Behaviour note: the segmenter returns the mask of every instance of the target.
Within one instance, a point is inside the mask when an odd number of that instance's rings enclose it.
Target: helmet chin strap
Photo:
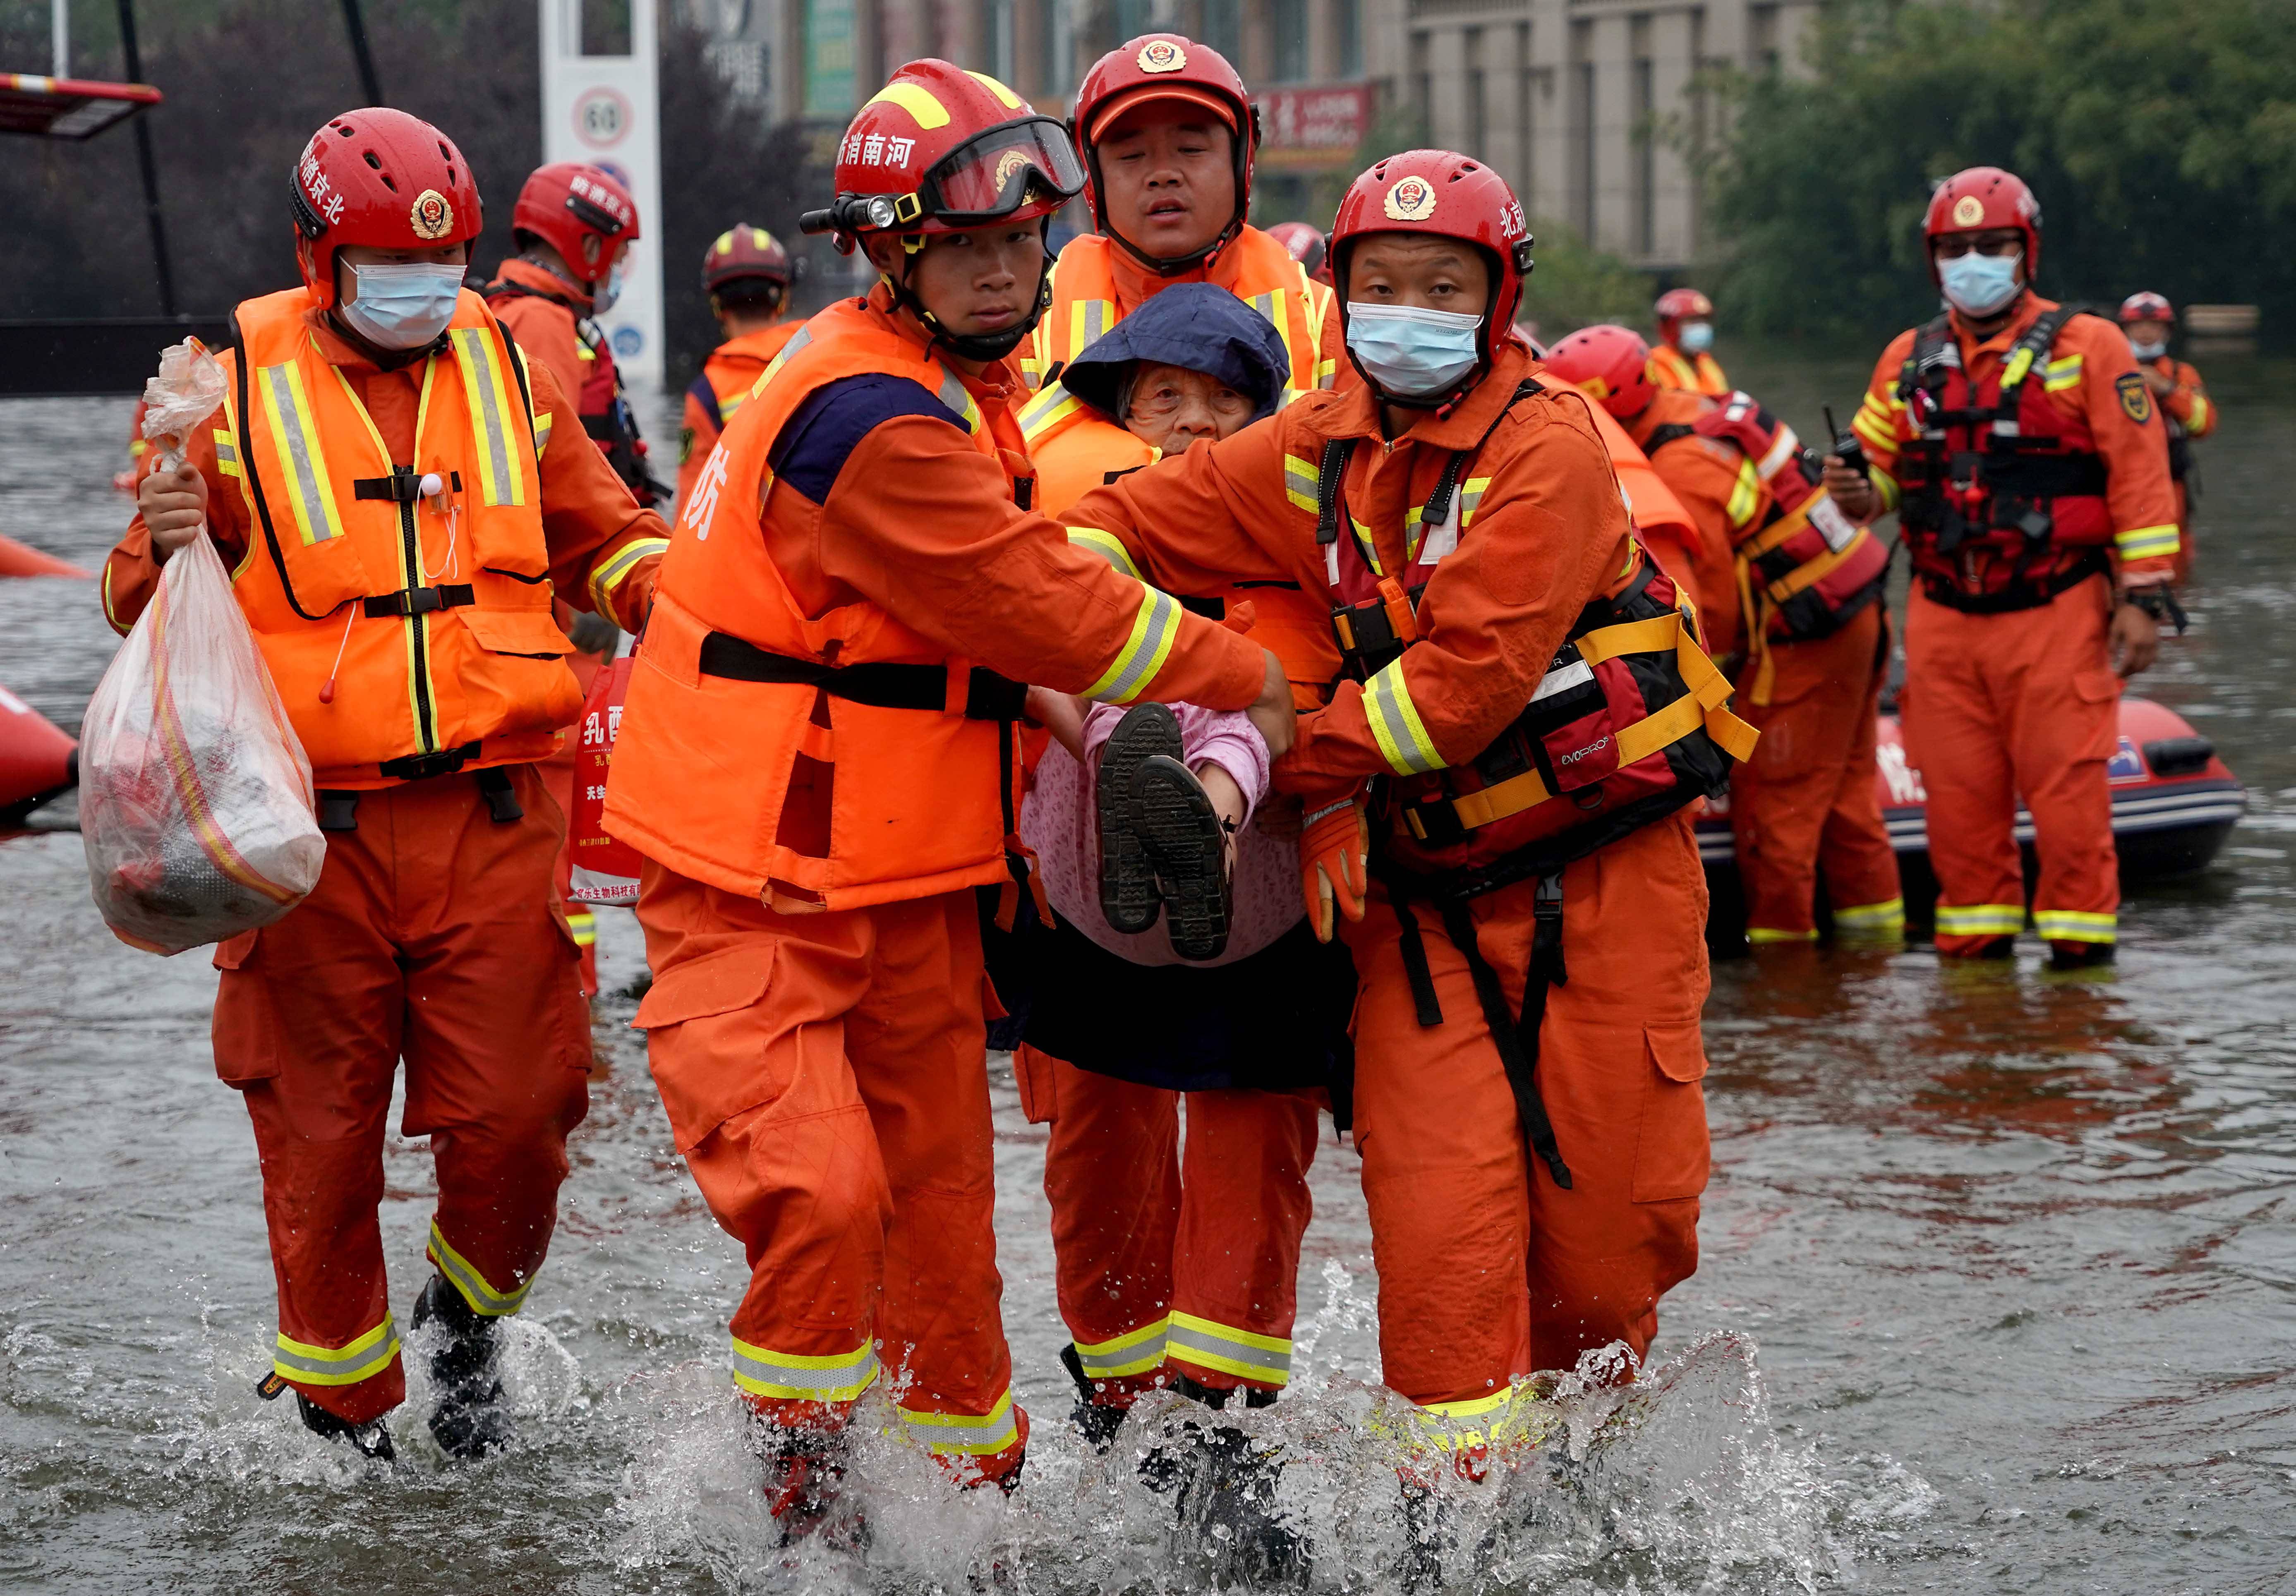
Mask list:
[[[910,250],[904,243],[902,273],[898,278],[880,270],[898,305],[909,310],[931,335],[931,346],[944,347],[962,359],[988,362],[1004,358],[1029,335],[1051,305],[1050,271],[1054,261],[1048,249],[1044,254],[1034,306],[1025,318],[1006,329],[989,334],[963,334],[951,331],[917,297],[908,284]],[[1048,240],[1050,217],[1041,222],[1041,235]]]

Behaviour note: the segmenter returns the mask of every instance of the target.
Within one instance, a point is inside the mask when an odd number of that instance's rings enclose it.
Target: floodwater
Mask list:
[[[2016,969],[1944,973],[1926,949],[1721,965],[1707,1019],[1715,1161],[1700,1273],[1669,1298],[1651,1370],[1627,1392],[1563,1381],[1539,1466],[1475,1486],[1444,1485],[1447,1589],[1519,1592],[2296,1592],[2296,537],[2284,497],[2296,415],[2285,365],[2205,359],[2226,418],[2209,445],[2195,626],[2144,684],[2215,740],[2252,791],[2251,814],[2205,879],[2133,896],[2117,977],[2051,978],[2029,948]],[[1130,1469],[1145,1423],[1103,1465],[1068,1436],[1037,1131],[996,1060],[1000,1246],[1019,1389],[1038,1428],[1018,1495],[950,1497],[914,1458],[872,1445],[855,1475],[874,1535],[865,1554],[775,1551],[725,1383],[723,1326],[743,1273],[681,1168],[629,1021],[641,945],[627,915],[605,913],[593,1111],[575,1139],[558,1243],[515,1330],[510,1371],[522,1438],[506,1456],[449,1467],[421,1428],[422,1392],[399,1416],[397,1470],[347,1461],[252,1391],[266,1366],[274,1312],[252,1142],[235,1095],[212,1077],[205,1027],[215,977],[197,953],[163,962],[116,944],[91,910],[77,836],[52,831],[0,844],[0,1585],[45,1592],[1180,1592],[1235,1587],[1220,1541],[1177,1532]],[[1280,1405],[1247,1421],[1286,1448],[1281,1502],[1314,1543],[1316,1590],[1400,1591],[1403,1531],[1376,1383],[1375,1286],[1352,1151],[1325,1140],[1302,1277],[1297,1384]],[[0,403],[0,531],[94,566],[125,514],[104,487],[128,421],[124,402]],[[89,583],[0,582],[0,683],[73,726],[111,647]],[[402,1324],[418,1283],[432,1174],[420,1142],[392,1143],[383,1221]],[[1822,401],[1847,418],[1865,369],[1740,359],[1731,369],[1812,436]]]

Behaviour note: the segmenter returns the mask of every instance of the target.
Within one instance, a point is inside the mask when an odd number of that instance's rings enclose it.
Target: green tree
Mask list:
[[[2016,0],[1986,4],[1847,0],[1814,28],[1806,74],[1726,75],[1717,85],[1732,104],[1731,131],[1707,164],[1714,215],[1724,241],[1718,296],[1726,315],[1751,331],[1830,341],[1881,336],[1934,311],[1919,229],[1931,184],[1966,165],[2000,164],[2028,180],[2043,205],[2046,246],[2038,282],[2053,298],[2112,299],[2145,286],[2179,301],[2236,300],[2284,309],[2296,283],[2296,4],[2274,0]]]

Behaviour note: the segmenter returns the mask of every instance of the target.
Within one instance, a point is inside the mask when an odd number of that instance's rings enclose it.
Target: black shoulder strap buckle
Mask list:
[[[497,824],[512,823],[523,818],[524,812],[514,793],[509,772],[506,767],[494,766],[475,773],[476,783],[488,807],[491,820]]]

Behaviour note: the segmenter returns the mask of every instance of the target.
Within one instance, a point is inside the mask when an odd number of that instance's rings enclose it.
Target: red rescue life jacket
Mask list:
[[[1543,876],[1726,786],[1733,761],[1750,756],[1757,733],[1725,707],[1733,689],[1699,642],[1694,608],[1638,543],[1629,543],[1629,558],[1611,588],[1585,607],[1521,716],[1472,760],[1423,775],[1392,777],[1389,796],[1397,823],[1381,842],[1382,863],[1414,880],[1409,895],[1457,900]],[[1347,675],[1366,682],[1418,641],[1417,602],[1437,563],[1458,548],[1476,506],[1458,488],[1476,450],[1455,453],[1420,515],[1420,535],[1406,571],[1384,577],[1341,503],[1341,487],[1354,439],[1331,439],[1319,472],[1318,531],[1335,600],[1332,622]],[[1517,397],[1540,391],[1536,381],[1525,381]]]
[[[1915,433],[1899,452],[1900,518],[1915,572],[1931,600],[1968,612],[1987,613],[2035,608],[2108,565],[2105,552],[2113,534],[2106,497],[2107,471],[2086,421],[2048,399],[2045,377],[2057,332],[2076,309],[2061,306],[2042,315],[2010,350],[1997,375],[1974,387],[1967,378],[1948,316],[1941,315],[1920,330],[1897,387]]]

